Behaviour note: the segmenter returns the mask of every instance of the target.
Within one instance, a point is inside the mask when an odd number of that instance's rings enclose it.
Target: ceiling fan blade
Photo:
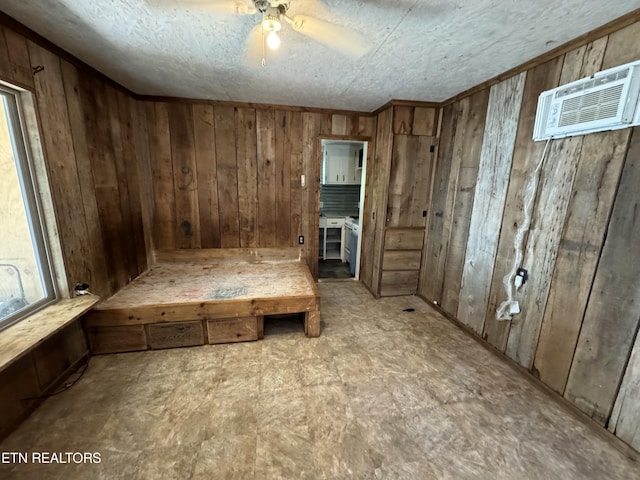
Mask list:
[[[147,0],[148,4],[155,7],[166,8],[175,8],[194,9],[210,11],[215,13],[244,15],[258,12],[251,4],[246,1],[238,0]]]
[[[260,66],[263,58],[263,34],[262,25],[258,24],[252,29],[247,38],[245,45],[245,52],[244,59],[246,64],[250,66]]]
[[[371,48],[362,35],[346,28],[304,15],[296,15],[292,18],[285,16],[284,17],[294,30],[349,56],[356,58],[365,54]]]

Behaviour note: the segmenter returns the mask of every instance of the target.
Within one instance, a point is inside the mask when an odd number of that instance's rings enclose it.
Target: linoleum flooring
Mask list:
[[[0,446],[2,452],[99,452],[99,464],[0,464],[0,479],[394,479],[640,479],[640,467],[503,362],[414,296],[375,300],[359,282],[320,282],[322,329],[320,338],[305,338],[301,320],[268,321],[263,341],[99,356],[93,357],[83,377],[70,389],[48,400]]]

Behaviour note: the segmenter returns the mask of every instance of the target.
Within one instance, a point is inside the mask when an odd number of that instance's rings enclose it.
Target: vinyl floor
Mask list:
[[[2,452],[84,452],[100,454],[100,463],[36,464],[0,464],[0,478],[7,479],[432,479],[639,479],[640,467],[495,356],[414,296],[375,300],[360,283],[344,281],[319,283],[322,297],[322,332],[320,338],[305,338],[301,319],[288,319],[266,322],[264,341],[111,355],[93,357],[83,377],[70,389],[48,400],[0,446]]]

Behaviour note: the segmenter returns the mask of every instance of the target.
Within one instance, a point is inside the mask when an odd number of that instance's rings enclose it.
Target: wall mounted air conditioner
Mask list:
[[[539,97],[533,135],[535,141],[579,135],[601,131],[624,128],[640,124],[640,108],[637,107],[640,90],[640,60],[599,72],[592,76],[541,93]]]

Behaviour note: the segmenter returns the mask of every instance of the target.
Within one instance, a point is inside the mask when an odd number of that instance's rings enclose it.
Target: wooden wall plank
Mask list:
[[[507,192],[509,172],[511,168],[519,115],[526,74],[523,73],[495,85],[491,88],[477,184],[469,230],[469,239],[467,244],[465,266],[463,270],[462,287],[457,315],[460,320],[478,333],[482,332],[497,247],[499,230]]]
[[[564,58],[560,57],[539,66],[528,72],[523,94],[523,100],[507,194],[497,250],[496,261],[489,293],[483,337],[490,343],[501,351],[505,350],[511,322],[496,320],[496,311],[502,301],[507,299],[503,284],[503,278],[511,270],[515,253],[513,247],[515,235],[523,220],[523,214],[525,190],[531,174],[537,166],[545,146],[543,142],[533,142],[532,135],[539,94],[558,85]]]
[[[34,80],[27,42],[23,36],[10,29],[4,28],[4,36],[8,52],[8,57],[12,80],[22,86],[30,89],[34,89]]]
[[[636,332],[636,338],[614,406],[608,427],[614,433],[637,450],[640,450],[640,405],[638,401],[640,397],[640,335]],[[640,23],[636,23],[610,35],[603,63],[604,68],[637,59],[640,54],[638,50],[640,46],[637,40],[640,36]],[[636,126],[631,134],[635,137],[638,130]]]
[[[377,116],[358,116],[358,124],[357,135],[370,137],[373,139],[376,133]]]
[[[628,146],[630,129],[589,135],[585,137],[560,243],[535,356],[534,370],[542,381],[560,394],[564,391],[588,298],[592,284],[615,194]]]
[[[549,158],[554,160],[545,163],[529,235],[527,242],[523,265],[527,270],[538,273],[522,289],[520,307],[522,312],[511,324],[506,352],[508,356],[527,368],[532,367],[549,290],[562,230],[570,198],[570,194],[576,173],[584,140],[588,138],[593,142],[593,137],[581,136],[554,141],[549,145]],[[571,77],[566,80],[567,75],[575,75],[579,78],[592,74],[600,69],[607,41],[599,41],[586,46],[582,62],[576,56],[576,63],[581,65],[579,70],[565,60],[560,82],[575,80]]]
[[[290,181],[291,171],[291,161],[287,154],[286,136],[287,122],[286,111],[275,111],[276,169],[276,246],[287,246],[290,244],[291,222],[291,208],[290,201],[291,185]]]
[[[450,229],[440,298],[441,306],[446,312],[453,314],[457,311],[466,251],[467,241],[482,145],[482,134],[484,130],[490,90],[486,89],[460,101],[460,112],[453,149],[453,155],[460,158],[457,188],[453,202],[453,208],[451,215]]]
[[[189,104],[171,103],[168,108],[171,150],[171,158],[173,170],[173,185],[175,201],[174,207],[175,211],[175,241],[174,248],[181,248],[188,249],[201,247],[200,232],[200,225],[196,158],[194,148],[193,112]]]
[[[640,335],[636,334],[636,340],[616,400],[608,428],[624,441],[636,449],[640,451]]]
[[[303,231],[302,218],[304,214],[301,208],[303,191],[301,184],[301,177],[304,173],[302,138],[303,131],[302,116],[301,112],[294,112],[290,111],[286,113],[286,126],[285,155],[289,158],[290,162],[290,232],[289,237],[291,246],[298,246],[298,236],[303,235],[307,237],[306,232]]]
[[[0,408],[3,413],[0,417],[0,438],[4,438],[15,428],[17,423],[23,420],[29,413],[35,409],[38,403],[36,397],[42,393],[39,387],[36,370],[31,356],[25,356],[14,363],[0,374]]]
[[[31,353],[37,376],[41,393],[57,381],[62,372],[66,371],[80,359],[89,352],[84,332],[79,321],[72,323],[54,336],[48,338]]]
[[[640,38],[640,22],[636,22],[624,28],[612,33],[608,37],[607,49],[602,64],[602,69],[607,69],[630,62],[638,60],[639,48],[637,39]]]
[[[633,133],[629,150],[626,158],[605,241],[588,302],[565,393],[565,397],[598,422],[604,425],[609,417],[615,400],[617,389],[624,372],[639,324],[640,296],[640,223],[637,218],[640,204],[636,188],[640,183],[640,136],[636,127]]]
[[[139,160],[135,167],[138,175],[140,192],[141,212],[141,219],[144,238],[146,266],[152,265],[153,261],[154,240],[153,233],[153,226],[154,210],[151,166],[149,148],[149,134],[147,116],[147,108],[145,102],[139,102],[133,99],[129,99],[129,102],[132,106],[130,111],[136,151]]]
[[[97,285],[92,273],[93,269],[91,262],[90,240],[84,215],[78,215],[78,208],[83,205],[83,198],[79,183],[78,171],[73,143],[70,131],[70,124],[59,58],[34,43],[29,42],[29,53],[33,62],[46,68],[35,76],[35,86],[37,98],[37,105],[42,131],[42,138],[47,158],[48,173],[65,263],[67,282],[71,288],[78,282],[93,283],[106,294],[109,288],[105,285]]]
[[[368,217],[363,224],[363,237],[361,251],[361,264],[362,280],[372,292],[378,294],[380,286],[381,264],[384,245],[384,234],[388,193],[388,189],[393,141],[392,126],[392,108],[383,111],[378,115],[377,126],[375,155],[371,160],[369,169],[371,181],[367,188],[370,193],[370,200],[364,213]]]
[[[158,249],[173,249],[175,245],[175,229],[176,221],[174,205],[175,201],[175,192],[173,186],[173,166],[171,158],[170,136],[167,103],[147,103],[147,116],[149,135],[149,150],[152,178],[154,212],[153,219],[154,247]]]
[[[104,241],[105,255],[111,283],[111,291],[114,292],[129,282],[129,270],[127,264],[127,251],[130,243],[127,237],[127,232],[123,227],[125,220],[120,198],[120,182],[117,167],[116,153],[114,147],[113,138],[111,134],[114,129],[109,108],[106,86],[97,79],[86,77],[81,86],[85,104],[90,107],[84,109],[84,121],[89,126],[87,139],[97,203],[100,224]]]
[[[105,127],[109,129],[115,170],[120,211],[120,222],[117,226],[120,236],[121,255],[118,260],[123,263],[122,270],[123,274],[122,279],[123,283],[117,287],[118,289],[123,286],[138,275],[137,262],[134,237],[130,188],[126,164],[132,158],[124,158],[129,156],[131,150],[130,146],[125,147],[123,137],[126,132],[126,124],[121,117],[120,112],[119,97],[125,95],[110,86],[105,86],[105,104],[108,122],[105,122]],[[133,162],[138,161],[134,157]]]
[[[319,197],[320,173],[320,160],[318,150],[318,137],[320,133],[321,115],[316,113],[302,113],[302,120],[303,129],[302,136],[302,156],[305,167],[306,185],[302,198],[303,230],[307,247],[307,262],[314,279],[318,274],[318,259]]]
[[[406,106],[393,106],[393,133],[397,135],[410,135],[413,133],[412,130],[414,118],[414,107]]]
[[[557,232],[561,231],[567,208],[580,154],[582,139],[576,137],[553,142],[549,149],[549,158],[555,159],[545,163],[539,188],[539,195],[532,221],[522,266],[530,272],[529,281],[519,291],[520,314],[512,320],[505,354],[528,369],[532,366],[540,328],[543,317],[560,238]]]
[[[373,196],[372,188],[373,166],[377,148],[376,143],[377,116],[366,117],[360,116],[359,121],[358,134],[369,138],[365,170],[365,178],[362,187],[364,190],[364,200],[362,205],[360,214],[362,223],[361,228],[361,232],[365,232],[372,231],[372,226],[375,222],[372,219],[372,206],[371,204]],[[366,242],[363,235],[361,247],[360,266],[360,279],[367,285],[371,284],[372,259],[365,257],[365,248]]]
[[[347,116],[343,114],[332,114],[331,117],[331,135],[347,135],[349,134],[347,122],[348,120]]]
[[[213,105],[193,105],[194,138],[198,191],[198,206],[200,229],[200,243],[203,248],[217,248],[221,247],[219,216],[218,187],[216,161],[214,120]]]
[[[99,216],[89,151],[88,142],[89,134],[86,130],[91,127],[86,122],[84,113],[85,103],[84,95],[81,91],[79,73],[76,68],[64,60],[61,64],[61,70],[69,114],[69,123],[74,145],[74,149],[77,158],[79,190],[82,197],[82,206],[85,218],[90,218],[95,220],[86,223],[88,239],[91,246],[90,253],[90,261],[93,266],[91,276],[87,281],[94,292],[99,295],[106,295],[111,292],[106,259],[103,253],[105,249],[100,222],[96,220]]]
[[[417,157],[418,138],[414,136],[404,134],[402,135],[394,135],[393,139],[391,165],[389,178],[386,221],[387,228],[392,227],[407,226],[410,221],[408,217],[406,208],[413,192],[411,187],[415,179],[410,175],[411,169],[411,161]]]
[[[214,110],[214,121],[216,133],[215,141],[217,168],[220,231],[222,248],[230,248],[239,247],[240,243],[239,234],[238,202],[238,180],[235,120],[234,107],[216,106]]]
[[[0,78],[6,81],[13,81],[13,73],[11,68],[11,64],[7,44],[5,37],[5,31],[9,30],[0,26]]]
[[[425,229],[427,221],[428,206],[435,167],[435,152],[437,147],[438,141],[437,137],[427,136],[418,136],[417,157],[413,165],[414,182],[412,186],[413,191],[410,200],[408,208],[409,218],[408,226],[415,227],[419,226]]]
[[[240,241],[240,247],[258,247],[258,188],[256,118],[255,110],[247,108],[237,108],[236,115],[237,155],[238,173],[238,189]]]
[[[258,213],[259,247],[273,247],[277,246],[276,237],[276,184],[275,119],[274,110],[256,110],[257,136],[257,157],[258,179]]]
[[[130,267],[130,273],[133,278],[147,269],[146,250],[143,223],[143,216],[141,196],[141,182],[138,165],[145,160],[140,158],[136,143],[133,122],[139,120],[132,114],[137,111],[135,100],[118,91],[117,99],[120,119],[122,126],[121,130],[124,156],[124,167],[129,191],[128,208],[130,215],[131,228],[133,241],[131,247],[133,251],[134,260]]]
[[[450,191],[457,180],[457,169],[454,165],[452,175],[453,147],[456,137],[456,130],[458,126],[459,109],[458,105],[448,105],[443,112],[437,164],[434,171],[434,179],[431,198],[429,221],[426,230],[425,244],[421,270],[420,293],[430,301],[441,302],[442,287],[449,234],[448,226],[451,222],[452,196]]]
[[[437,118],[436,119],[437,109],[424,107],[415,107],[412,128],[412,135],[436,136]]]

